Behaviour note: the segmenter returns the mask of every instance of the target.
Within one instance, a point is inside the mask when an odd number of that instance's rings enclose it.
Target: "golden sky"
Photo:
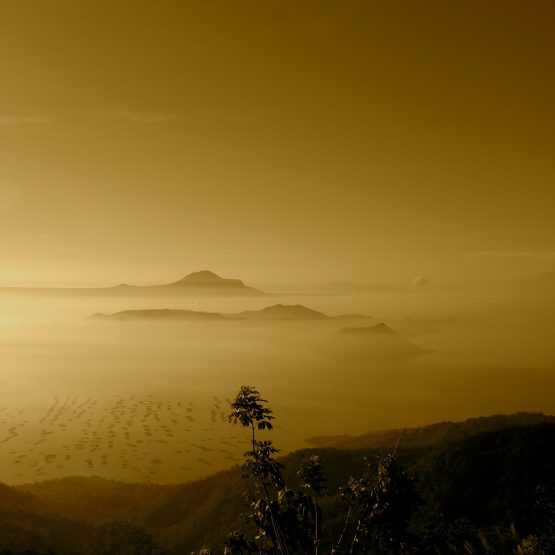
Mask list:
[[[167,281],[203,267],[253,283],[321,282],[337,279],[370,282],[410,283],[414,275],[424,274],[436,282],[534,274],[555,269],[555,67],[555,2],[545,0],[407,1],[244,0],[8,0],[0,3],[0,284],[148,282]]]

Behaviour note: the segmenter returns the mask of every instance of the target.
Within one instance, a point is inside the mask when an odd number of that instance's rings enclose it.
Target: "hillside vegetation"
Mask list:
[[[401,553],[544,554],[553,553],[555,469],[555,418],[538,414],[521,413],[478,418],[459,423],[441,423],[419,429],[374,433],[356,437],[314,438],[315,447],[276,459],[273,444],[256,438],[242,471],[239,466],[191,483],[168,485],[118,482],[96,478],[71,477],[14,487],[0,486],[0,553],[113,554],[180,554],[202,549],[223,552],[224,542],[228,541],[228,553]],[[260,400],[262,419],[245,423],[252,433],[260,422],[271,428],[272,411]],[[246,522],[242,514],[251,514]]]

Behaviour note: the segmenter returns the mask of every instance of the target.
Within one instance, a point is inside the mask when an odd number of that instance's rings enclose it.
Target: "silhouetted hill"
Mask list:
[[[259,310],[244,311],[236,316],[252,320],[327,320],[351,322],[372,321],[373,317],[359,314],[343,314],[335,316],[330,316],[324,313],[299,304],[291,305],[276,304]]]
[[[456,442],[441,443],[415,463],[412,469],[422,485],[428,500],[450,521],[464,518],[480,524],[514,523],[520,531],[529,531],[534,525],[533,510],[537,497],[536,486],[541,485],[555,486],[555,425],[552,421],[539,424],[513,427],[471,435]]]
[[[62,296],[136,297],[155,297],[192,295],[201,296],[223,296],[240,297],[263,296],[267,294],[252,287],[247,286],[239,279],[222,278],[211,271],[205,270],[192,273],[175,282],[156,285],[132,285],[124,283],[108,287],[68,288],[44,287],[37,288],[17,287],[0,287],[0,293],[7,293]]]
[[[0,553],[28,555],[27,553],[46,555],[46,554],[67,555],[85,554],[84,544],[93,532],[91,527],[75,519],[62,517],[53,513],[1,509],[0,514]]]
[[[384,323],[380,323],[372,326],[362,327],[350,327],[344,328],[340,331],[338,335],[345,336],[356,336],[360,337],[365,336],[365,337],[374,336],[374,337],[378,336],[391,338],[399,336]]]
[[[73,476],[65,478],[50,480],[20,486],[16,489],[12,488],[16,493],[32,496],[51,512],[63,515],[69,518],[86,521],[91,524],[98,525],[117,520],[126,520],[139,524],[143,523],[148,514],[156,509],[177,486],[149,483],[128,483],[97,477],[87,477]]]
[[[527,413],[523,412],[510,415],[501,414],[484,417],[473,418],[460,422],[442,422],[415,428],[386,430],[371,432],[357,436],[344,435],[338,436],[316,436],[306,441],[317,447],[331,447],[341,449],[393,449],[402,435],[402,446],[416,448],[432,446],[447,442],[451,443],[463,440],[470,436],[517,426],[522,427],[533,426],[545,422],[555,424],[555,416],[551,416],[540,413]]]
[[[330,316],[302,305],[288,305],[278,304],[258,310],[251,310],[238,313],[216,313],[176,309],[150,309],[126,310],[111,314],[96,313],[90,318],[97,319],[128,320],[166,320],[170,321],[183,320],[250,320],[254,321],[287,320],[328,320],[350,322],[355,322],[372,320],[371,317],[360,315],[350,315]]]
[[[289,305],[276,304],[276,305],[267,307],[263,309],[259,310],[244,311],[238,315],[239,317],[254,320],[296,320],[319,319],[327,319],[329,317],[323,313],[306,307],[302,305]]]
[[[216,274],[208,270],[204,270],[202,271],[194,272],[175,282],[165,285],[167,287],[217,287],[245,288],[245,285],[240,279],[234,279],[222,278]]]
[[[34,495],[28,492],[15,489],[3,483],[0,483],[0,510],[12,510],[38,512],[48,510],[47,506],[44,502]]]
[[[111,314],[106,314],[100,313],[94,314],[91,318],[100,320],[104,319],[125,321],[134,320],[141,320],[145,321],[149,320],[172,321],[197,321],[202,320],[215,321],[227,320],[222,314],[198,311],[175,309],[141,309],[137,310],[126,310]]]
[[[155,296],[176,295],[187,295],[191,294],[203,296],[209,296],[213,295],[222,296],[254,296],[265,295],[261,291],[245,285],[242,280],[236,279],[223,278],[208,270],[203,270],[189,274],[177,281],[166,284],[147,286],[133,286],[122,284],[116,288],[118,292],[143,294],[148,293]]]
[[[428,352],[405,339],[384,323],[380,323],[372,326],[356,327],[345,327],[332,337],[326,349],[326,353],[331,356],[342,357],[355,357],[362,360],[368,357],[389,358],[403,358]]]

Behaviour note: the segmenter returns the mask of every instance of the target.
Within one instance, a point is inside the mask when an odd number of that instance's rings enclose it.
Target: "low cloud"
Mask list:
[[[130,112],[123,111],[121,112],[115,112],[113,116],[119,118],[135,123],[159,123],[169,121],[174,121],[179,119],[179,115],[170,113],[166,114],[162,113],[152,113]]]
[[[0,126],[8,126],[31,125],[37,125],[48,124],[53,122],[53,118],[48,116],[38,115],[12,115],[0,114]]]
[[[555,251],[483,251],[479,252],[468,253],[464,256],[468,258],[477,259],[525,259],[548,260],[555,259]]]
[[[178,120],[182,117],[178,114],[172,113],[150,112],[144,112],[128,110],[99,110],[77,114],[76,115],[81,118],[92,120],[116,120],[140,124],[146,124],[159,123]]]

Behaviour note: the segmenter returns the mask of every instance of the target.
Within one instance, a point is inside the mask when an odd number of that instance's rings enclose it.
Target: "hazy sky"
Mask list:
[[[336,280],[410,282],[415,274],[426,274],[433,282],[534,274],[555,269],[555,63],[555,2],[545,0],[407,1],[240,0],[4,0],[0,6],[0,284],[150,282],[169,280],[204,267],[251,283]]]

